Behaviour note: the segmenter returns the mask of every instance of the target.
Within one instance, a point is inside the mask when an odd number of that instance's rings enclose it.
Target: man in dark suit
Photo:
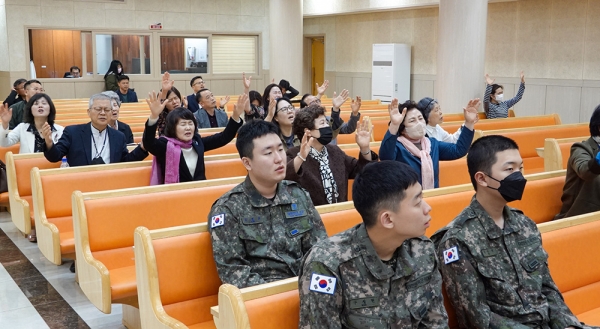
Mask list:
[[[107,129],[112,109],[110,96],[97,94],[90,97],[88,112],[91,122],[86,124],[74,125],[66,127],[60,139],[55,145],[51,138],[50,126],[46,123],[43,127],[41,133],[45,140],[47,147],[44,153],[47,160],[51,162],[58,162],[66,155],[69,166],[77,166],[134,161],[140,161],[147,157],[148,153],[140,145],[129,153],[127,149],[127,142],[123,133],[114,129]]]
[[[187,96],[188,109],[193,113],[194,113],[200,109],[199,105],[196,99],[196,93],[201,90],[205,88],[205,84],[203,79],[202,76],[196,76],[191,79],[190,84],[193,90],[193,94]]]

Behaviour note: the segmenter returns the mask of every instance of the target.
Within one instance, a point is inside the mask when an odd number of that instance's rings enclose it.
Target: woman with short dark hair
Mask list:
[[[301,145],[287,150],[287,160],[286,179],[298,182],[304,188],[308,191],[315,206],[348,201],[348,179],[353,179],[368,162],[378,160],[378,155],[370,150],[371,126],[368,118],[358,125],[355,139],[360,151],[358,159],[348,155],[336,145],[330,145],[333,136],[333,132],[325,115],[325,109],[319,105],[312,105],[297,111],[293,124],[293,130],[297,138],[301,140]]]
[[[104,77],[105,83],[105,91],[114,91],[116,92],[119,88],[118,83],[118,76],[124,75],[123,64],[118,60],[113,60],[110,65]]]
[[[164,136],[155,138],[159,117],[164,111],[168,101],[161,101],[153,91],[146,100],[149,106],[151,113],[145,127],[143,138],[144,148],[150,153],[154,155],[151,180],[152,185],[205,180],[204,152],[224,146],[234,138],[238,129],[243,123],[240,116],[246,106],[249,106],[248,96],[244,94],[240,96],[229,121],[223,132],[218,133],[211,136],[202,137],[198,134],[196,121],[193,112],[180,106],[169,111],[165,119]]]
[[[507,118],[509,109],[511,108],[521,100],[525,90],[525,83],[524,72],[520,73],[521,82],[517,94],[514,98],[504,101],[504,94],[503,85],[495,84],[493,79],[487,74],[485,75],[486,81],[486,88],[483,101],[484,103],[484,109],[488,119],[501,118]]]

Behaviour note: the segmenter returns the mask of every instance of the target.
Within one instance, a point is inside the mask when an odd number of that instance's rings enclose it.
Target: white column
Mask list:
[[[270,40],[270,80],[265,82],[266,86],[274,77],[276,84],[282,79],[288,80],[290,84],[301,92],[311,92],[301,90],[303,85],[302,81],[303,65],[303,0],[269,0],[269,20],[270,24],[269,28]]]
[[[470,99],[483,97],[485,85],[484,72],[486,37],[487,15],[488,0],[441,0],[439,8],[439,24],[437,59],[437,78],[435,84],[435,94],[444,112],[449,113],[461,112]],[[478,108],[482,111],[483,107]]]

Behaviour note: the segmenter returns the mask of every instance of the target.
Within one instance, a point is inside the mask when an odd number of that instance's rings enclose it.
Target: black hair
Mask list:
[[[196,101],[197,103],[201,103],[200,102],[202,98],[201,93],[205,91],[210,91],[209,89],[205,88],[204,88],[200,90],[195,94]]]
[[[128,80],[128,81],[130,80],[128,76],[124,74],[120,75],[117,76],[117,81],[120,82],[123,80]]]
[[[112,73],[118,76],[122,74],[124,74],[124,69],[122,63],[118,60],[112,60],[110,64],[109,68],[106,73],[104,77],[104,79],[111,73]],[[118,73],[118,66],[120,65],[122,69],[121,73]]]
[[[27,82],[27,80],[22,78],[15,80],[14,84],[13,82],[13,87],[15,88],[19,85]]]
[[[590,131],[590,135],[593,137],[596,136],[600,136],[600,105],[598,105],[595,109],[590,119],[589,127]]]
[[[254,100],[257,100],[259,102],[259,106],[262,106],[263,104],[262,95],[261,97],[260,93],[254,90],[251,90],[249,93],[249,99],[251,104]]]
[[[169,96],[172,92],[173,93],[182,101],[181,93],[180,92],[177,88],[173,86],[170,90],[169,89],[166,95],[166,98],[169,98]]]
[[[195,82],[195,80],[199,79],[203,79],[202,76],[197,76],[193,77],[190,81],[190,85],[193,89],[193,86]]]
[[[376,224],[378,213],[382,210],[390,210],[397,213],[399,204],[405,197],[405,191],[419,181],[419,175],[408,165],[404,163],[396,161],[388,160],[389,161],[373,162],[367,164],[359,175],[356,177],[352,186],[352,197],[355,208],[361,216],[366,227],[372,227]]]
[[[241,158],[246,157],[250,159],[253,159],[254,140],[263,136],[270,134],[274,134],[278,136],[278,129],[273,123],[262,120],[251,120],[239,128],[237,137],[236,142],[236,147]]]
[[[180,120],[192,120],[194,124],[194,134],[197,134],[198,125],[194,115],[189,109],[182,107],[178,107],[169,112],[166,118],[166,122],[164,130],[164,134],[166,137],[177,138],[176,132],[176,128]]]
[[[410,111],[415,109],[422,113],[422,111],[420,110],[415,102],[411,100],[408,100],[403,103],[398,105],[398,110],[399,108],[400,113],[402,113],[404,108],[408,109],[407,110],[406,113],[407,115]],[[406,114],[402,121],[402,122],[399,127],[397,135],[401,136],[402,132],[404,131],[405,127],[404,121],[406,120]]]
[[[426,123],[429,123],[428,118],[431,112],[437,103],[438,102],[434,99],[430,97],[426,97],[422,99],[421,99],[417,105],[417,106],[422,113]]]
[[[493,84],[492,87],[490,95],[490,100],[491,102],[491,97],[496,93],[497,89],[502,88],[503,90],[503,86],[498,84]]]
[[[265,89],[263,95],[263,104],[264,108],[268,110],[269,106],[269,98],[270,92],[272,88],[276,87],[280,89],[279,85],[275,84],[269,84]]]
[[[39,80],[33,79],[32,80],[28,80],[24,85],[24,89],[27,89],[31,84],[36,83],[42,85],[42,84]]]
[[[283,88],[287,90],[289,89],[290,85],[290,84],[287,80],[283,79],[281,79],[279,83],[280,89]]]
[[[69,72],[72,72],[73,70],[77,70],[81,72],[80,68],[77,66],[73,66],[71,67]]]
[[[301,109],[307,107],[308,105],[305,101],[306,98],[310,96],[312,96],[312,94],[308,93],[307,93],[303,95],[300,102],[300,107]]]
[[[24,109],[23,118],[23,122],[28,123],[31,125],[34,125],[34,117],[31,110],[35,102],[42,98],[46,99],[49,105],[50,109],[47,121],[50,125],[54,124],[56,113],[56,109],[54,104],[51,99],[47,94],[43,93],[38,93],[30,98],[30,99],[26,104]]]
[[[317,105],[311,105],[298,111],[297,112],[293,122],[293,132],[301,141],[304,136],[304,129],[308,129],[311,130],[315,129],[314,120],[320,116],[325,114],[325,110],[323,106]]]
[[[507,150],[519,149],[515,141],[507,137],[499,135],[491,135],[489,136],[485,136],[478,139],[472,144],[467,157],[467,165],[471,181],[475,190],[477,190],[477,184],[475,178],[475,174],[478,172],[483,172],[487,174],[490,174],[492,166],[497,162],[497,153]]]

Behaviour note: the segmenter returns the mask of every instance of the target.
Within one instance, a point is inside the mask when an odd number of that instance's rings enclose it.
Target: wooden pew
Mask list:
[[[16,144],[15,145],[8,147],[0,147],[0,161],[2,161],[5,165],[6,163],[6,153],[11,152],[14,154],[17,154],[19,150],[19,146],[20,145]],[[0,193],[0,208],[5,207],[10,209],[9,193],[7,192],[2,192],[4,193]]]
[[[521,128],[502,130],[491,130],[483,131],[483,136],[492,135],[500,135],[508,137],[512,139],[518,144],[521,157],[523,158],[525,171],[527,173],[535,173],[544,171],[544,159],[539,156],[536,149],[544,146],[545,138],[566,138],[584,136],[589,134],[589,129],[588,124],[565,124],[565,125],[538,127]]]
[[[475,129],[480,130],[491,130],[508,129],[532,127],[561,125],[561,120],[558,114],[549,114],[551,115],[530,116],[494,119],[481,120],[475,124]],[[447,121],[440,126],[450,133],[453,133],[459,129],[464,122],[464,118],[461,122],[449,122]]]
[[[550,138],[545,138],[544,147],[540,155],[540,149],[537,154],[544,158],[544,170],[549,171],[565,169],[567,168],[571,147],[573,143],[580,142],[587,140],[589,137],[581,136],[583,137],[577,137],[560,139]]]

